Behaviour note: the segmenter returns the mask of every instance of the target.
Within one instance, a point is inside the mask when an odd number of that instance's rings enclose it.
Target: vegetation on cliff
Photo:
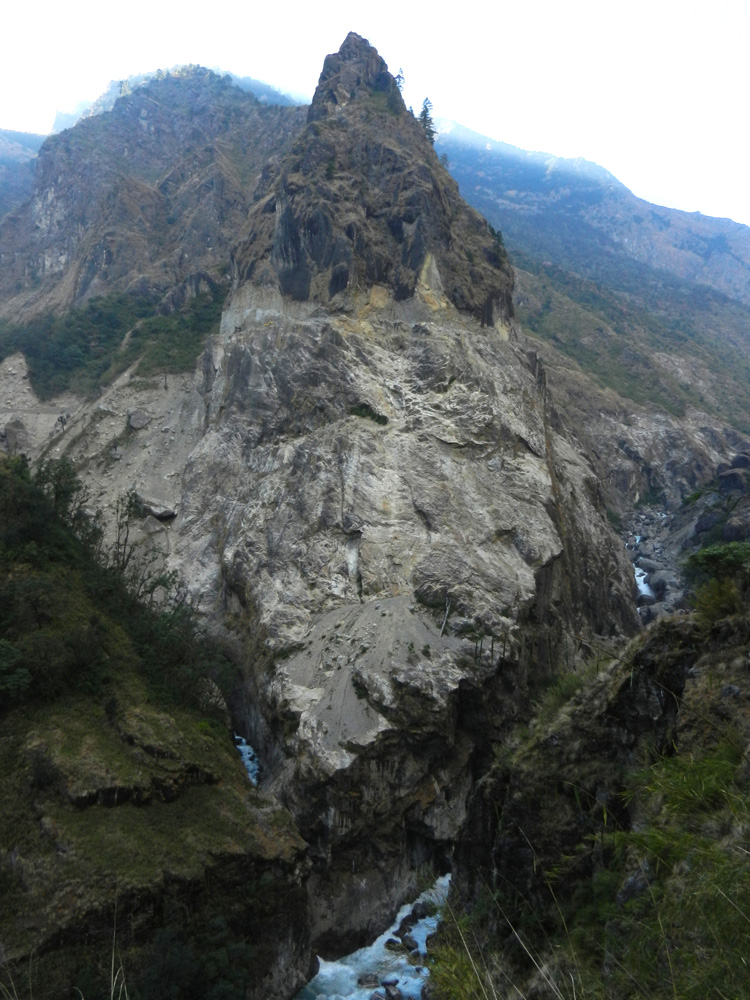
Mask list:
[[[218,330],[223,300],[221,286],[207,282],[208,290],[191,298],[179,309],[163,314],[151,298],[136,295],[114,294],[90,300],[83,308],[69,310],[61,315],[47,313],[23,324],[0,320],[0,360],[17,351],[23,354],[27,362],[31,384],[39,399],[46,400],[67,390],[91,397],[137,360],[141,375],[179,372],[192,369],[207,337]]]
[[[2,514],[0,597],[3,659],[0,671],[0,688],[5,696],[0,711],[16,703],[51,700],[68,693],[85,692],[100,696],[125,673],[134,669],[148,682],[155,696],[200,707],[206,681],[226,681],[228,665],[213,643],[201,635],[196,619],[174,575],[152,574],[135,564],[133,546],[127,543],[127,521],[135,512],[132,501],[123,506],[116,544],[104,551],[98,526],[85,511],[86,494],[67,461],[44,463],[33,481],[23,459],[10,459],[0,466],[0,510]]]
[[[0,984],[30,982],[33,997],[58,997],[72,987],[85,988],[87,1000],[106,994],[113,932],[128,974],[130,997],[163,997],[166,979],[173,998],[224,997],[228,989],[268,995],[280,961],[274,933],[288,941],[292,965],[307,971],[303,846],[286,811],[251,788],[235,750],[219,685],[233,678],[227,661],[201,631],[173,578],[132,571],[125,533],[108,555],[85,510],[85,495],[67,463],[45,465],[34,481],[22,459],[0,462],[0,800],[0,937],[3,947]]]
[[[666,998],[746,997],[745,948],[750,928],[750,876],[747,865],[747,832],[750,819],[747,754],[750,743],[749,618],[743,613],[709,623],[703,618],[661,622],[633,643],[622,659],[584,683],[561,709],[539,713],[530,733],[499,749],[496,766],[478,787],[459,856],[453,906],[433,965],[433,995],[440,998],[524,996],[542,998]]]
[[[517,250],[512,255],[518,271],[518,313],[525,330],[553,346],[601,384],[638,403],[655,402],[671,413],[681,417],[690,406],[724,418],[746,433],[750,427],[746,416],[750,405],[748,347],[750,336],[746,306],[720,292],[651,270],[643,264],[624,258],[618,281],[610,284],[586,278]]]

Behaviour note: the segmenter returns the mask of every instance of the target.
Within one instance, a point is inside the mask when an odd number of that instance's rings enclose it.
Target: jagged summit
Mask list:
[[[452,305],[487,324],[507,323],[512,314],[512,273],[502,244],[483,219],[460,199],[457,185],[443,167],[419,122],[406,112],[397,85],[377,51],[362,37],[350,32],[338,53],[327,56],[305,128],[285,158],[269,163],[255,195],[256,205],[250,214],[246,240],[239,245],[234,257],[235,289],[246,282],[278,288],[286,296],[299,301],[312,301],[347,309],[357,294],[380,285],[396,300],[410,299],[418,289],[427,289],[435,302]]]
[[[327,55],[308,114],[308,121],[312,122],[325,117],[334,109],[345,105],[351,100],[374,93],[385,94],[389,110],[396,114],[404,113],[406,109],[399,90],[383,59],[369,42],[354,32],[349,32],[338,53]]]

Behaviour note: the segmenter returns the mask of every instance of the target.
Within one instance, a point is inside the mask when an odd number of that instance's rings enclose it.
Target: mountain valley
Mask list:
[[[0,133],[22,170],[0,181],[0,403],[3,604],[0,650],[0,738],[5,799],[19,802],[0,822],[0,889],[13,904],[0,914],[0,955],[17,978],[32,968],[37,998],[87,984],[86,999],[106,993],[113,928],[131,996],[288,998],[312,975],[316,957],[335,958],[377,936],[424,878],[453,870],[452,900],[482,926],[481,947],[498,951],[531,997],[564,996],[507,943],[509,926],[565,977],[545,872],[559,869],[564,913],[601,883],[618,900],[654,848],[634,836],[656,799],[626,799],[634,766],[721,759],[724,786],[696,809],[723,811],[716,850],[735,857],[747,802],[746,551],[749,540],[750,231],[725,220],[698,219],[640,202],[600,167],[523,153],[454,128],[431,142],[375,48],[354,32],[327,58],[310,108],[262,101],[212,72],[192,66],[145,82],[42,144]],[[601,947],[599,916],[581,931],[604,996],[635,996],[606,963],[630,917],[617,910]],[[462,948],[448,925],[429,989],[436,998],[464,995],[445,973]],[[234,731],[251,741],[261,761],[259,788],[249,785],[231,740]],[[654,599],[639,598],[631,558],[653,578]],[[653,891],[671,899],[678,868]],[[734,907],[745,906],[746,879],[738,879]]]

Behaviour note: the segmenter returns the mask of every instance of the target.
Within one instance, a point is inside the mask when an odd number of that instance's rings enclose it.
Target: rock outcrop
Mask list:
[[[343,309],[357,291],[382,285],[398,302],[412,297],[421,282],[438,301],[443,298],[487,324],[507,322],[511,314],[512,272],[501,244],[493,237],[486,222],[459,198],[458,187],[439,161],[419,123],[406,111],[399,90],[380,56],[366,41],[351,32],[338,54],[327,58],[308,116],[308,124],[284,161],[268,167],[249,218],[249,237],[234,252],[235,284],[270,285],[296,301],[315,301]]]
[[[235,253],[234,288],[215,341],[204,359],[205,434],[188,461],[174,534],[173,565],[190,566],[204,608],[254,625],[245,698],[248,725],[266,763],[266,782],[292,810],[315,862],[310,895],[315,948],[330,955],[370,934],[407,890],[415,862],[442,863],[465,816],[465,797],[492,739],[524,710],[529,681],[574,655],[579,636],[622,634],[636,628],[630,569],[608,526],[593,471],[554,425],[540,362],[517,346],[510,309],[511,276],[506,264],[487,260],[495,242],[483,223],[461,204],[417,126],[378,98],[398,96],[383,80],[374,51],[351,35],[334,61],[328,61],[306,131],[251,219],[251,236]],[[451,256],[473,225],[479,280],[451,264]],[[347,279],[339,291],[331,288],[335,246],[346,257]],[[328,99],[349,78],[350,101]],[[310,222],[313,206],[328,219],[317,231]],[[429,178],[413,200],[410,194],[420,170]],[[319,186],[332,157],[334,166],[326,194]],[[405,221],[411,230],[402,245],[394,234]],[[345,231],[356,203],[360,228]],[[336,140],[324,140],[326,119]]]

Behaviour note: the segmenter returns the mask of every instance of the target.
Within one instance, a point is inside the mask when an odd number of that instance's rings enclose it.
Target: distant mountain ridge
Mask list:
[[[52,135],[71,127],[81,120],[111,110],[118,98],[126,95],[156,79],[171,75],[178,76],[188,73],[198,68],[192,65],[174,67],[167,71],[158,70],[148,73],[132,75],[123,80],[112,80],[106,91],[93,102],[80,102],[72,112],[58,112],[53,125]],[[238,76],[215,69],[211,71],[220,76],[229,76],[234,84],[240,89],[254,95],[261,103],[293,106],[300,103],[268,84],[249,76]]]
[[[35,158],[45,138],[41,135],[0,129],[0,219],[10,210],[29,196],[33,180]]]
[[[606,169],[582,158],[568,159],[541,152],[529,152],[502,142],[497,142],[454,123],[441,122],[436,146],[450,157],[451,169],[471,202],[490,218],[500,220],[507,239],[524,247],[527,252],[545,252],[554,263],[579,270],[586,277],[611,280],[608,258],[619,252],[684,280],[703,284],[750,304],[750,227],[728,220],[657,206],[637,197]],[[579,246],[585,241],[593,242],[605,259],[599,262],[591,249],[584,253]]]
[[[625,187],[613,174],[599,164],[581,157],[571,158],[560,157],[546,152],[525,150],[520,147],[490,138],[474,131],[452,120],[437,118],[435,122],[438,135],[436,141],[438,145],[457,143],[464,147],[483,152],[493,152],[509,160],[514,160],[541,168],[547,173],[558,172],[584,176],[604,184],[610,183],[616,187]]]
[[[525,329],[550,343],[600,383],[637,402],[652,402],[681,417],[692,406],[731,420],[740,430],[750,430],[750,315],[750,228],[733,222],[655,206],[637,198],[607,171],[584,160],[567,160],[541,153],[530,153],[456,126],[443,126],[435,147],[447,156],[464,198],[501,230],[515,266],[517,312]]]
[[[230,248],[243,228],[255,186],[268,159],[284,150],[303,124],[305,109],[264,104],[226,78],[204,69],[193,68],[182,73],[165,75],[118,98],[110,113],[92,116],[44,142],[36,162],[35,195],[0,222],[0,313],[15,319],[49,309],[58,311],[81,304],[90,296],[126,291],[160,297],[187,283],[223,280],[226,275]]]

